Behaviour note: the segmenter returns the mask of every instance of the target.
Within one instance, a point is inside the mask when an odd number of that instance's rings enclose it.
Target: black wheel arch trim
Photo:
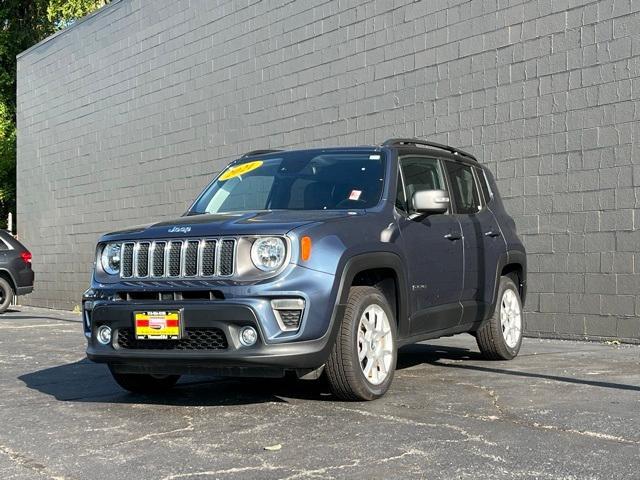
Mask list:
[[[395,253],[389,252],[374,252],[356,255],[347,260],[342,270],[337,299],[337,305],[345,306],[348,300],[349,290],[354,280],[359,273],[369,270],[380,269],[389,269],[394,272],[396,281],[396,302],[395,309],[397,312],[397,330],[398,338],[402,337],[407,328],[408,310],[409,303],[407,283],[407,279],[405,275],[406,268],[400,256]],[[337,326],[340,322],[334,321],[331,328],[337,332]]]
[[[17,285],[15,278],[11,272],[11,271],[5,268],[0,268],[0,274],[5,273],[9,276],[10,285],[13,289],[16,293]]]
[[[526,280],[527,272],[526,253],[518,250],[509,250],[501,255],[498,261],[494,286],[493,296],[493,300],[487,316],[485,319],[490,318],[494,313],[497,305],[500,280],[503,270],[506,266],[514,264],[519,266],[522,270],[521,286],[521,301],[524,306],[526,295]]]

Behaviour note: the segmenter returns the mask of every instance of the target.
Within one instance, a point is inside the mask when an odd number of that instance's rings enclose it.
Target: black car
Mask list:
[[[392,381],[398,347],[427,339],[466,332],[475,336],[480,349],[487,358],[510,359],[517,355],[522,341],[523,320],[522,309],[526,291],[526,254],[510,216],[506,213],[491,173],[470,154],[456,148],[416,139],[391,139],[380,145],[283,151],[253,151],[234,161],[216,177],[181,218],[109,233],[99,240],[91,288],[83,295],[84,327],[90,360],[108,364],[118,384],[131,391],[156,391],[173,386],[181,374],[206,371],[224,375],[282,376],[288,373],[311,379],[325,373],[335,395],[344,399],[372,399],[383,395]]]
[[[0,230],[0,313],[5,312],[9,307],[15,295],[24,295],[33,292],[34,274],[31,265],[32,255],[29,250],[5,230]]]

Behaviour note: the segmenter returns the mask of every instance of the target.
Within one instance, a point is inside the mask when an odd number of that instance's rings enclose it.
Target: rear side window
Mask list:
[[[485,204],[487,204],[491,201],[492,197],[491,192],[488,185],[486,177],[483,170],[479,168],[475,168],[479,185],[485,200]]]
[[[405,186],[406,198],[407,203],[411,204],[414,192],[422,190],[432,190],[437,189],[446,190],[440,166],[440,162],[435,158],[421,157],[412,157],[401,158],[400,162]]]
[[[451,184],[452,193],[455,203],[455,209],[457,214],[472,214],[476,213],[482,208],[478,190],[473,176],[472,167],[461,163],[446,161],[445,166],[448,173]]]
[[[10,250],[10,245],[8,240],[5,238],[10,236],[8,235],[10,234],[3,232],[5,231],[0,231],[0,251],[6,250]]]

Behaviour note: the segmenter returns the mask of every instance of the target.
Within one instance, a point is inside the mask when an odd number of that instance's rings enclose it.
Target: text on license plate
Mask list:
[[[148,311],[146,312],[136,312],[134,321],[135,323],[135,331],[136,339],[141,340],[176,340],[180,338],[181,329],[180,326],[180,314],[176,311]]]

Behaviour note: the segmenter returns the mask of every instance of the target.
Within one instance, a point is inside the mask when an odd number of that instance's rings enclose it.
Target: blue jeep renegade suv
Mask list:
[[[471,155],[453,147],[415,139],[391,139],[379,146],[326,148],[291,151],[266,150],[250,152],[232,163],[208,185],[185,214],[178,219],[110,233],[99,239],[91,287],[83,296],[84,331],[88,341],[87,355],[93,361],[107,363],[118,385],[133,392],[157,392],[174,386],[181,374],[207,372],[223,375],[282,376],[289,372],[308,379],[325,374],[336,397],[349,400],[371,400],[384,394],[392,382],[399,346],[465,331],[474,335],[483,354],[490,359],[512,359],[521,347],[523,323],[522,307],[526,291],[526,256],[512,220],[505,211],[491,173]]]

